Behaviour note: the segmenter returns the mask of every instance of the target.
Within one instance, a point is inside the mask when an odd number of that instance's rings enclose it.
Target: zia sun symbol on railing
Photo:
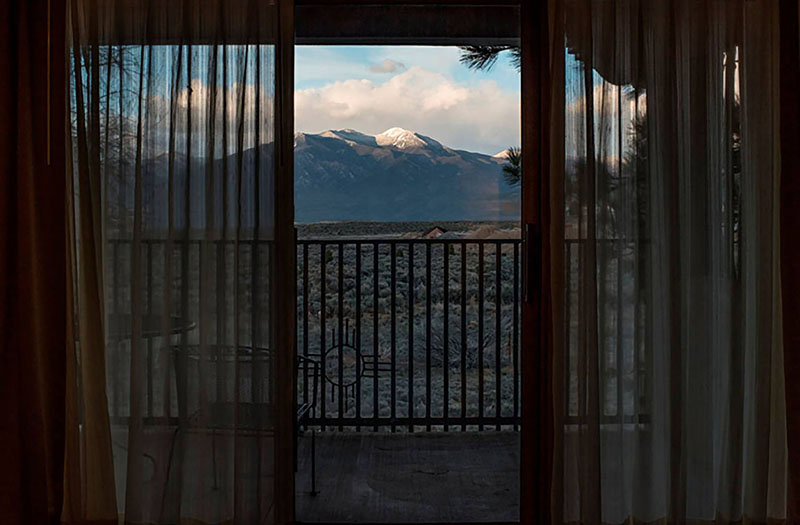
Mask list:
[[[349,319],[347,319],[341,337],[337,339],[337,332],[334,327],[331,331],[331,343],[320,358],[319,354],[312,356],[319,358],[322,364],[322,372],[325,380],[330,386],[330,398],[333,402],[337,389],[342,397],[345,411],[349,410],[350,402],[355,399],[357,386],[360,378],[365,377],[377,378],[385,372],[390,372],[391,363],[377,360],[372,356],[362,354],[357,346],[356,329],[351,330]]]

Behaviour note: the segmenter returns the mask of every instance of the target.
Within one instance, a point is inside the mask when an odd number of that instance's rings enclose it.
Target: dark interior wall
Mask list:
[[[295,42],[299,45],[318,44],[376,45],[398,44],[413,45],[514,45],[519,43],[519,5],[514,3],[483,3],[479,5],[440,2],[425,4],[371,3],[358,2],[348,3],[319,0],[307,2],[296,2]]]
[[[326,0],[308,0],[294,3],[294,28],[295,44],[302,45],[327,44],[350,45],[466,45],[470,44],[499,45],[513,45],[519,42],[519,3],[510,0],[473,2],[467,0],[406,3],[392,1]],[[191,14],[192,41],[196,43],[214,42],[219,31],[219,8],[202,0],[184,0],[184,2],[167,2],[151,4],[159,11],[151,18],[156,21],[182,19],[181,11],[186,7]],[[273,28],[258,27],[256,36],[252,26],[238,26],[235,21],[246,20],[250,0],[228,0],[223,4],[229,26],[224,29],[228,43],[249,42],[259,39],[274,43],[277,38]],[[101,42],[124,44],[140,43],[143,36],[140,25],[127,23],[132,17],[120,20],[108,35],[97,35]],[[178,44],[185,40],[180,25],[152,23],[147,30],[148,41],[165,44]],[[117,0],[105,7],[113,8],[115,13],[137,12],[143,0]]]

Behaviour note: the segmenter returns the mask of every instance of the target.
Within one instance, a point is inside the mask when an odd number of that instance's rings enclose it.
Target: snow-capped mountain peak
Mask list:
[[[509,153],[509,151],[510,150],[506,149],[500,152],[499,152],[492,156],[492,158],[501,159],[508,159]]]
[[[377,144],[383,146],[392,146],[402,150],[417,148],[422,148],[430,144],[422,137],[414,132],[397,127],[393,127],[375,136]]]
[[[357,131],[352,129],[340,129],[338,130],[328,130],[319,134],[321,137],[333,138],[343,140],[352,145],[357,144],[373,146],[377,146],[375,137]]]

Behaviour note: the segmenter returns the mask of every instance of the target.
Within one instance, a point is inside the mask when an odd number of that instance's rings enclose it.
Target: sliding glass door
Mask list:
[[[292,108],[292,4],[250,0],[161,2],[141,0],[106,2],[75,0],[70,3],[70,77],[71,216],[75,356],[71,379],[75,392],[67,455],[68,475],[78,479],[66,510],[72,517],[90,519],[124,515],[126,521],[156,523],[284,522],[292,519],[293,349]]]

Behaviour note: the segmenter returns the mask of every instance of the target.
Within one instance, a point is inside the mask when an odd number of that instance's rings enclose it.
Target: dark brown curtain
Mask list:
[[[0,160],[0,323],[0,365],[2,372],[0,383],[0,445],[3,455],[0,479],[0,524],[57,523],[60,515],[63,472],[66,304],[64,205],[64,97],[49,97],[48,89],[63,85],[63,24],[63,6],[43,0],[7,0],[0,3]]]
[[[800,437],[800,383],[796,380],[800,374],[800,324],[796,322],[800,314],[800,241],[797,233],[800,229],[800,6],[797,0],[783,0],[780,5],[781,13],[781,118],[781,161],[782,165],[781,214],[781,239],[782,295],[784,323],[784,370],[786,381],[787,439],[789,444],[788,457],[788,476],[789,490],[787,512],[788,521],[794,523],[800,520]]]

